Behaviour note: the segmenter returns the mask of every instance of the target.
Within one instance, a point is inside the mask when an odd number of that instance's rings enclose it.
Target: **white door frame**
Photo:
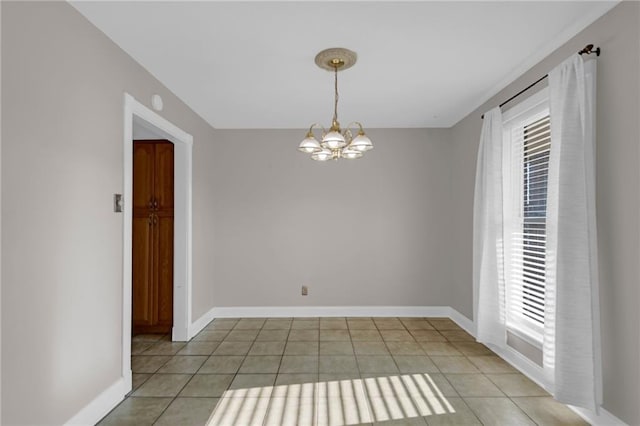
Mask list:
[[[132,282],[132,207],[133,177],[133,125],[140,125],[153,131],[174,144],[174,271],[173,296],[173,318],[172,341],[188,341],[188,332],[191,319],[192,269],[191,251],[192,243],[192,153],[193,137],[142,104],[129,94],[124,93],[124,142],[123,247],[122,342],[122,356],[123,376],[130,390],[132,386],[131,363]]]

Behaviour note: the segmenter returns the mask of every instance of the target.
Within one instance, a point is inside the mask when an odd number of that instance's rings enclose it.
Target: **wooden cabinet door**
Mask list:
[[[154,260],[154,266],[156,286],[157,302],[157,325],[173,326],[173,241],[174,221],[173,216],[156,214],[154,230],[154,245],[153,249],[155,253]]]
[[[133,333],[169,333],[173,324],[173,231],[174,183],[173,144],[168,141],[134,141],[133,193],[133,222],[132,321]]]
[[[154,145],[150,143],[135,142],[133,150],[133,209],[138,211],[142,210],[146,213],[152,206],[154,187],[154,170],[155,166]]]
[[[133,243],[132,258],[133,271],[132,278],[132,322],[134,329],[145,326],[151,326],[154,324],[153,299],[153,257],[152,253],[153,239],[153,228],[151,216],[144,216],[138,217],[134,216],[132,226]]]
[[[169,209],[173,212],[174,204],[174,145],[168,141],[163,143],[156,143],[155,148],[154,169],[155,167],[154,195],[157,202],[157,210],[164,210]]]

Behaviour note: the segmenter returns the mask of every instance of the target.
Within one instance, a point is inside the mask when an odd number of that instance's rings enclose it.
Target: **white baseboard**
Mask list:
[[[64,425],[94,425],[99,421],[124,399],[125,395],[130,389],[125,378],[119,378],[118,380],[101,393],[69,420]]]
[[[600,406],[599,413],[595,413],[594,411],[586,409],[569,405],[567,406],[574,411],[586,421],[594,426],[627,426],[627,424]]]
[[[390,317],[394,316],[401,317],[450,317],[450,308],[445,306],[435,306],[431,307],[423,306],[284,306],[282,307],[221,307],[213,308],[213,317],[218,318],[253,317],[263,317],[267,318],[280,317]]]
[[[188,336],[187,340],[189,340],[199,333],[202,329],[208,325],[216,316],[215,312],[217,308],[212,308],[195,321],[188,326]]]
[[[462,328],[470,334],[475,337],[476,333],[475,323],[459,312],[453,308],[449,307],[449,312],[447,316],[456,323]]]

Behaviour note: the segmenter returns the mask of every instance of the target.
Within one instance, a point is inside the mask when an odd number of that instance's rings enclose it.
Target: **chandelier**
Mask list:
[[[338,72],[349,68],[355,64],[357,57],[355,52],[341,48],[330,48],[322,51],[316,55],[315,60],[316,65],[323,69],[334,72],[334,113],[331,126],[328,131],[318,123],[312,124],[304,140],[300,143],[298,150],[304,153],[311,154],[311,158],[317,161],[337,160],[341,158],[354,159],[362,157],[365,152],[373,148],[371,140],[366,136],[362,125],[358,122],[352,122],[342,131],[337,116],[337,109],[339,96],[338,91]],[[320,141],[315,137],[313,130],[318,127],[322,129]],[[357,134],[354,138],[351,128],[357,126]]]

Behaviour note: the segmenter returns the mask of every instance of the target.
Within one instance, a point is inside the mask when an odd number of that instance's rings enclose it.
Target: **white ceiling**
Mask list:
[[[339,118],[343,125],[356,119],[369,128],[420,127],[449,127],[471,112],[499,90],[611,8],[616,2],[571,1],[567,2],[280,2],[140,2],[72,2],[73,6],[141,64],[215,128],[302,128],[314,122],[330,125],[333,103],[333,75],[315,66],[314,57],[318,51],[331,47],[345,47],[358,52],[358,64],[339,74],[340,97]]]

